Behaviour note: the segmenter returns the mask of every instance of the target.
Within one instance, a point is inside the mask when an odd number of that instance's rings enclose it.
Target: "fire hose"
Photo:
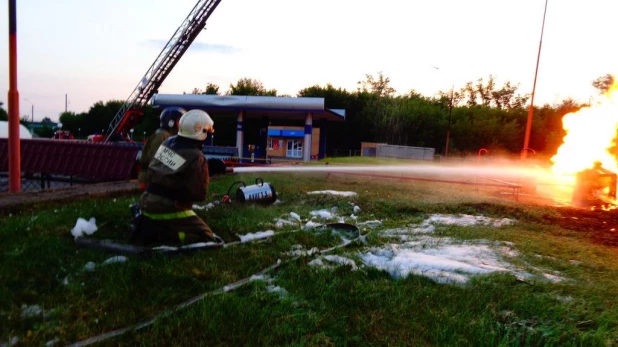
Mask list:
[[[152,325],[159,319],[166,317],[198,302],[210,296],[227,293],[236,289],[250,282],[252,277],[264,275],[303,256],[312,256],[315,254],[322,255],[347,246],[365,238],[369,233],[362,236],[358,227],[349,224],[339,223],[332,223],[333,229],[338,228],[351,230],[355,230],[356,237],[351,240],[343,240],[343,242],[335,246],[315,252],[307,252],[304,254],[297,255],[284,261],[278,259],[276,263],[271,265],[252,275],[224,286],[218,289],[201,294],[187,300],[169,309],[163,311],[148,319],[132,325],[95,336],[69,345],[77,347],[85,346],[96,343],[115,337],[119,336],[131,331],[136,331]],[[228,246],[236,245],[240,243],[233,243]],[[256,240],[263,243],[264,239]]]

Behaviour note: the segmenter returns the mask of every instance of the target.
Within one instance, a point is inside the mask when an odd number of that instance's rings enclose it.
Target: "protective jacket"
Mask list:
[[[159,147],[162,142],[171,136],[171,133],[166,129],[159,128],[157,131],[148,138],[142,150],[142,153],[139,161],[140,167],[140,171],[138,177],[139,184],[142,191],[146,188],[147,181],[146,177],[148,169],[149,164],[154,156]]]
[[[137,229],[137,242],[146,244],[157,242],[169,243],[174,242],[185,243],[204,242],[213,240],[214,236],[207,224],[196,215],[192,208],[193,203],[202,201],[206,199],[209,181],[208,164],[201,150],[202,142],[173,135],[163,142],[156,151],[148,167],[147,178],[148,184],[146,190],[140,198],[140,208],[144,217],[144,221]]]

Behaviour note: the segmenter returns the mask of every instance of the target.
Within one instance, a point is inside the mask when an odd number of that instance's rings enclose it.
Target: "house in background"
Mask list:
[[[303,158],[304,138],[304,127],[284,126],[268,126],[268,133],[266,151],[267,158],[274,159],[295,159],[300,160]],[[311,159],[315,159],[318,158],[320,147],[319,141],[311,141]],[[312,128],[312,138],[319,139],[320,137],[320,128]]]

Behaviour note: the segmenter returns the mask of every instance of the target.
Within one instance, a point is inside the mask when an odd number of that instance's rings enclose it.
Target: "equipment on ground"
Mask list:
[[[256,184],[254,185],[247,186],[244,181],[238,181],[233,183],[228,190],[227,194],[223,197],[223,202],[230,202],[232,189],[239,185],[243,186],[238,187],[234,195],[236,200],[243,203],[272,204],[276,201],[277,197],[276,191],[270,183],[265,183],[260,177],[255,179]]]
[[[135,88],[126,101],[114,117],[109,125],[107,133],[105,137],[106,141],[113,141],[113,134],[120,134],[122,139],[128,139],[129,131],[140,120],[143,115],[143,108],[156,93],[163,82],[198,35],[205,26],[208,19],[214,11],[221,0],[198,0],[195,6],[180,26],[176,31]]]
[[[576,174],[576,180],[572,198],[572,205],[577,207],[590,208],[597,206],[601,207],[608,203],[610,204],[616,202],[616,195],[618,175],[615,173],[602,167],[600,162],[595,162],[593,168],[584,170]]]

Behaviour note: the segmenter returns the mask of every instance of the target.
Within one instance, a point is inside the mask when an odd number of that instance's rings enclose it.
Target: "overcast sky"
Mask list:
[[[267,88],[295,96],[300,89],[316,84],[324,85],[328,83],[351,90],[367,75],[383,71],[399,94],[414,90],[431,97],[439,90],[462,87],[467,82],[494,75],[500,87],[507,80],[520,85],[521,93],[530,93],[532,89],[545,0],[222,0],[202,32],[160,88],[160,93],[182,93],[210,82],[220,85],[223,92],[241,77],[260,79]],[[22,115],[30,115],[32,103],[36,121],[46,116],[56,119],[65,106],[65,93],[69,101],[68,110],[76,112],[86,111],[95,101],[127,98],[171,36],[195,5],[196,0],[18,0],[18,45],[19,89]],[[601,75],[618,71],[618,49],[615,42],[615,17],[618,12],[618,0],[549,0],[535,103],[554,103],[568,97],[585,102],[596,93],[590,82]],[[8,25],[4,24],[0,36],[0,100],[6,103],[8,88]],[[0,1],[0,14],[7,22],[8,1]]]

